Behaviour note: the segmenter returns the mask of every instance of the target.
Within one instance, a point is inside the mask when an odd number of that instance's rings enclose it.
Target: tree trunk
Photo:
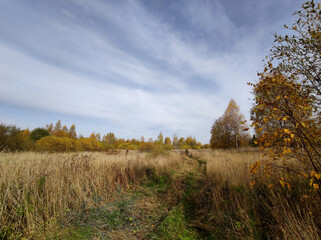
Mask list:
[[[235,139],[236,149],[238,149],[238,138],[236,133],[235,135]]]

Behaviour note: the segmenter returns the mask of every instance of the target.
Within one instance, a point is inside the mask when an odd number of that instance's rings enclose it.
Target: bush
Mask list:
[[[3,124],[0,124],[0,151],[5,150],[15,151],[18,150],[31,150],[32,148],[32,143],[30,142],[29,135],[29,131],[27,130],[21,130],[15,126],[13,125],[8,126]]]
[[[83,138],[79,140],[78,141],[80,146],[82,150],[89,151],[98,151],[103,149],[103,147],[102,143],[97,140],[93,138]]]
[[[127,143],[121,143],[118,147],[118,149],[128,149],[128,146],[131,144]]]
[[[49,131],[43,128],[37,128],[33,130],[30,134],[30,139],[34,141],[40,140],[43,137],[50,136],[50,133],[48,132]]]
[[[132,144],[128,146],[127,149],[130,150],[138,150],[138,146],[134,145],[133,146]]]
[[[116,149],[116,146],[113,144],[107,144],[103,147],[105,147],[105,149]]]
[[[154,148],[154,143],[148,142],[142,142],[141,144],[140,142],[139,148],[138,146],[139,151],[144,152],[151,152]]]
[[[36,142],[36,150],[39,151],[58,152],[67,152],[78,151],[82,150],[81,146],[78,142],[77,140],[69,138],[63,137],[52,136],[48,136],[42,138]]]
[[[163,149],[168,151],[173,149],[174,147],[175,146],[168,144],[166,144],[162,146]]]

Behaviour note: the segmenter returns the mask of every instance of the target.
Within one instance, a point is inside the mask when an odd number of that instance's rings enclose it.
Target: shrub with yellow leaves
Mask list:
[[[251,119],[256,132],[258,136],[258,142],[262,149],[267,149],[271,157],[267,163],[270,164],[272,171],[276,167],[281,170],[282,176],[280,183],[283,187],[288,186],[289,182],[293,180],[294,176],[310,178],[310,185],[312,189],[318,190],[320,185],[321,161],[321,85],[320,81],[321,63],[320,45],[321,43],[321,4],[316,4],[312,0],[303,4],[302,9],[294,14],[299,18],[291,27],[284,26],[295,33],[291,38],[289,35],[281,36],[276,35],[275,41],[276,43],[271,50],[271,54],[268,59],[264,72],[259,74],[259,80],[256,84],[249,83],[253,86],[254,104],[251,113]],[[293,165],[294,160],[298,163]],[[273,67],[273,62],[277,64]]]
[[[46,152],[69,152],[78,151],[82,150],[82,149],[77,140],[66,137],[59,137],[52,135],[50,136],[44,137],[37,141],[36,144],[36,149],[37,151]]]

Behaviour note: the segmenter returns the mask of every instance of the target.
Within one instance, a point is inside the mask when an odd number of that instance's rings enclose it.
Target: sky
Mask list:
[[[298,10],[304,1],[294,0],[143,0],[13,0],[0,0],[0,123],[16,125],[21,128],[33,129],[51,123],[55,124],[59,120],[69,127],[74,123],[78,134],[88,136],[93,132],[103,135],[113,131],[118,138],[157,138],[160,131],[165,136],[172,137],[175,132],[179,137],[194,136],[203,143],[209,143],[210,131],[213,121],[223,114],[231,98],[240,106],[240,110],[248,120],[253,96],[247,83],[256,81],[258,72],[262,71],[264,65],[262,61],[272,47],[275,33],[284,33],[284,24],[291,25],[294,21],[293,13]]]

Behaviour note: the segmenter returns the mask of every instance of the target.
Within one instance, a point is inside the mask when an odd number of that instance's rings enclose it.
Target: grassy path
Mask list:
[[[196,198],[201,195],[199,191],[203,188],[202,184],[203,172],[206,167],[206,163],[200,159],[196,158],[188,154],[182,158],[182,164],[180,169],[158,176],[154,176],[144,183],[124,192],[119,193],[115,201],[95,208],[87,209],[85,207],[80,211],[70,211],[66,212],[64,218],[60,224],[61,227],[45,238],[47,239],[187,239],[210,239],[206,232],[206,226],[201,224],[197,219],[198,212]]]

